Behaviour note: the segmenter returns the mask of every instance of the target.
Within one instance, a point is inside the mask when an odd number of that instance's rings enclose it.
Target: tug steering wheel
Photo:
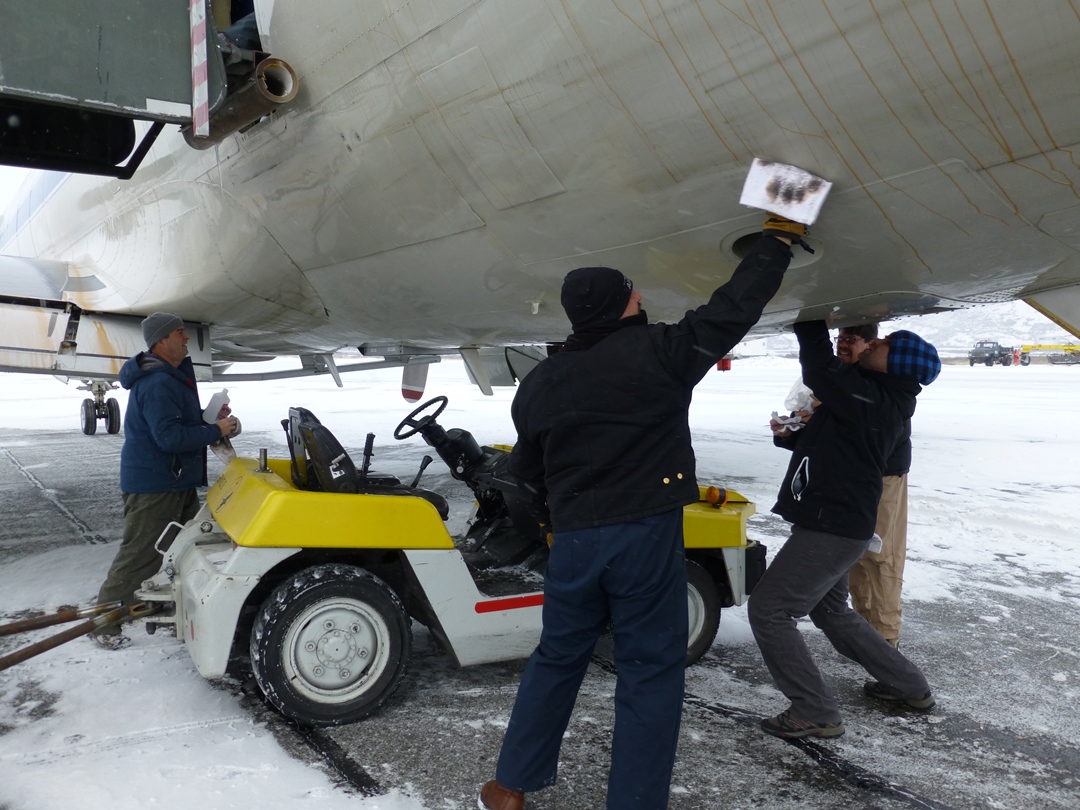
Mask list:
[[[447,396],[440,395],[422,404],[405,417],[394,430],[393,437],[398,440],[403,440],[413,436],[434,420],[444,411],[448,404]],[[418,419],[418,415],[437,403],[437,407],[433,413],[424,416]]]

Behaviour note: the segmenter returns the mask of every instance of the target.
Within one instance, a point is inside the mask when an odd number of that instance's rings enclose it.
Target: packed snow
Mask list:
[[[347,791],[323,768],[296,760],[239,701],[236,692],[203,680],[174,637],[135,633],[132,647],[114,654],[82,638],[0,673],[0,808],[11,810],[248,808],[252,807],[390,810],[459,806],[427,797],[425,805],[401,790],[370,798]],[[950,364],[920,398],[914,425],[914,462],[910,480],[910,545],[904,598],[909,604],[956,601],[961,579],[979,569],[981,586],[1076,608],[1080,589],[1080,539],[1074,462],[1080,455],[1072,398],[1080,391],[1080,366],[970,367]],[[120,538],[118,491],[95,490],[117,517],[95,542],[77,536],[81,508],[41,487],[23,496],[48,466],[66,463],[58,456],[1,477],[9,528],[0,530],[0,623],[37,611],[92,602]],[[727,481],[759,505],[750,533],[765,531],[773,552],[783,539],[769,510],[788,457],[770,444],[767,423],[799,373],[795,360],[762,355],[740,361],[727,373],[711,372],[696,392],[691,417],[701,480]],[[391,430],[412,407],[399,397],[400,372],[392,370],[348,375],[341,390],[329,378],[227,384],[234,412],[272,456],[287,454],[278,424],[290,405],[308,406],[350,448],[362,448],[366,432],[376,432],[376,467],[381,455],[404,473],[415,470],[426,446],[391,441]],[[0,388],[0,467],[17,464],[28,442],[78,432],[78,404],[87,394],[47,377],[4,374]],[[467,382],[461,362],[450,360],[432,367],[426,397],[447,394],[451,406],[440,423],[471,429],[483,444],[512,442],[509,388],[486,398]],[[1080,697],[1080,666],[1076,646],[1047,651],[1048,679],[1039,687],[1059,690],[1067,703]],[[750,638],[744,609],[726,610],[716,645],[746,644]],[[121,437],[106,436],[102,425],[93,445],[114,483]],[[25,497],[26,509],[42,510],[41,531],[25,534],[27,521],[9,519],[21,509],[12,497]],[[1037,734],[1051,722],[1035,708],[1017,712],[1019,726]],[[970,621],[994,626],[1011,610],[1003,599],[999,609],[983,609]],[[223,385],[202,384],[204,402]],[[27,641],[48,637],[56,628],[27,634]],[[16,648],[11,642],[0,645],[0,655]],[[222,470],[212,459],[211,480]],[[238,442],[252,456],[258,448]],[[273,366],[297,365],[282,358]]]

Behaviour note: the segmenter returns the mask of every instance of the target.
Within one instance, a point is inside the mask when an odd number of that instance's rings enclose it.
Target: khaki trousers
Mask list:
[[[134,594],[144,580],[154,575],[159,570],[163,558],[155,548],[155,543],[170,522],[185,523],[197,513],[200,505],[196,488],[177,492],[146,494],[123,493],[124,505],[124,524],[122,541],[105,580],[99,591],[98,604],[121,599],[126,606],[135,602]],[[97,629],[96,635],[120,633],[120,626],[108,626]],[[162,548],[167,549],[178,530],[174,528],[168,539],[162,543]]]
[[[882,540],[882,549],[879,553],[867,552],[855,563],[849,574],[849,584],[852,606],[865,619],[893,646],[897,646],[902,623],[901,595],[906,554],[907,514],[907,475],[883,477],[883,490],[879,505],[875,530]]]

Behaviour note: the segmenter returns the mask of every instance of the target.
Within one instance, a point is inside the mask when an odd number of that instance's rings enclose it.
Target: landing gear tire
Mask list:
[[[120,432],[121,426],[121,419],[119,403],[115,398],[110,398],[105,401],[106,413],[106,420],[107,432],[110,434],[116,434]]]
[[[283,715],[303,725],[323,727],[353,723],[374,712],[397,690],[411,657],[411,623],[398,597],[382,580],[362,568],[329,563],[305,569],[279,585],[262,605],[251,633],[250,652],[254,676],[268,702]]]
[[[698,661],[712,645],[718,630],[721,610],[721,594],[709,573],[700,565],[691,561],[687,561],[689,637],[686,665],[690,666]]]
[[[87,436],[96,434],[97,422],[94,400],[87,398],[82,401],[81,406],[81,424],[82,432]]]

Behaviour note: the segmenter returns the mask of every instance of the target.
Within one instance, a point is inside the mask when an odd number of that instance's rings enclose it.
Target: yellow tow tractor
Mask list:
[[[1026,344],[1020,347],[1019,362],[1022,366],[1030,365],[1032,352],[1050,352],[1046,360],[1053,364],[1075,364],[1080,363],[1080,344]]]
[[[436,420],[448,401],[438,396],[411,412],[394,430],[396,440],[419,434],[475,496],[475,513],[464,536],[452,538],[444,523],[450,511],[444,496],[418,486],[429,456],[410,484],[369,470],[374,435],[370,433],[359,469],[326,427],[305,408],[292,408],[284,421],[291,459],[239,458],[230,463],[208,493],[205,506],[164,552],[161,571],[143,584],[139,598],[162,609],[146,622],[149,630],[170,625],[186,645],[200,674],[222,679],[231,663],[243,666],[245,657],[268,703],[300,724],[327,726],[357,721],[377,709],[397,689],[410,658],[413,619],[426,627],[455,664],[463,666],[528,657],[539,639],[547,542],[545,530],[527,515],[525,494],[506,472],[509,447],[481,447],[467,430],[442,428]],[[684,532],[689,583],[690,634],[687,663],[699,659],[714,641],[722,607],[743,604],[765,568],[765,547],[746,538],[746,524],[756,507],[736,492],[702,487],[699,502],[685,506]]]

